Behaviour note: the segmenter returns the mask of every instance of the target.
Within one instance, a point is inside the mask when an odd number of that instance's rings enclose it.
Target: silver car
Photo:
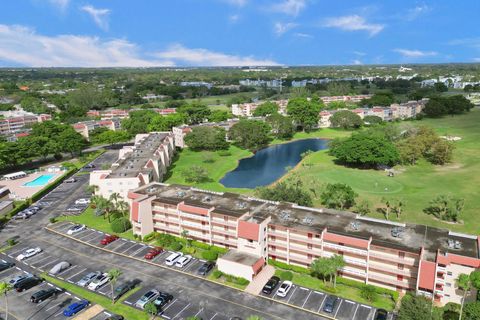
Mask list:
[[[71,266],[71,265],[69,262],[63,261],[61,262],[60,262],[53,267],[51,269],[49,272],[51,275],[55,275],[65,270]]]
[[[99,271],[94,271],[96,272],[91,272],[82,277],[77,283],[77,285],[82,286],[80,287],[85,287],[95,278],[102,273]]]

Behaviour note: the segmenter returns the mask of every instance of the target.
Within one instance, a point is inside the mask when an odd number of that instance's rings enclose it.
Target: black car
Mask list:
[[[1,261],[0,264],[0,271],[3,271],[8,269],[14,266],[15,266],[15,264],[10,262],[5,261]]]
[[[173,295],[164,292],[160,292],[159,296],[154,300],[154,303],[157,308],[159,311],[167,304],[171,301],[173,300]]]
[[[325,305],[324,303],[323,311],[327,313],[331,313],[333,312],[338,301],[339,300],[338,297],[334,296],[328,296],[325,300]]]
[[[270,278],[261,291],[265,294],[271,294],[278,285],[280,281],[280,278],[275,276],[274,276]]]
[[[55,288],[50,288],[52,289],[44,289],[36,292],[31,296],[30,301],[34,303],[39,303],[53,296],[55,296],[59,293],[61,292],[61,291]]]
[[[377,309],[376,313],[375,314],[374,320],[387,320],[388,312],[386,310],[382,309]]]
[[[205,276],[206,275],[215,267],[215,262],[210,261],[206,261],[208,262],[203,263],[201,267],[198,270],[198,274],[201,275]]]
[[[104,320],[124,320],[124,317],[121,315],[113,315],[111,316]]]
[[[126,293],[135,287],[137,283],[134,281],[129,281],[117,286],[114,290],[113,298],[115,301],[117,300]]]
[[[95,168],[95,165],[91,163],[86,165],[83,167],[87,169]]]
[[[21,292],[29,289],[39,284],[44,280],[40,278],[35,276],[33,276],[24,279],[15,284],[13,287],[17,292]]]

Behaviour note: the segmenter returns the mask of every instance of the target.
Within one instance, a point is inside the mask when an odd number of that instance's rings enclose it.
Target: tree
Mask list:
[[[370,99],[362,100],[361,103],[362,105],[377,106],[390,106],[394,101],[394,97],[393,93],[389,92],[381,92],[374,94]]]
[[[405,201],[402,199],[396,199],[392,201],[392,211],[396,214],[397,218],[398,219],[399,219],[402,213],[405,206]]]
[[[331,264],[329,258],[318,258],[314,260],[310,266],[311,271],[316,275],[321,277],[322,278],[324,283],[327,276],[329,276],[331,272]]]
[[[355,199],[359,194],[355,193],[351,187],[345,184],[341,183],[329,183],[324,187],[320,196],[321,202],[324,205],[328,208],[344,210],[349,208],[355,205]]]
[[[192,166],[182,172],[182,176],[183,176],[186,182],[199,183],[200,183],[208,181],[208,171],[204,168],[200,166],[196,165],[192,165]]]
[[[137,110],[129,113],[129,118],[123,119],[121,125],[123,129],[127,130],[128,133],[133,136],[140,133],[146,133],[149,125],[152,119],[159,114],[152,110]]]
[[[431,98],[426,104],[424,109],[423,110],[426,116],[436,118],[434,117],[439,117],[445,115],[447,111],[446,107],[444,104],[442,99],[436,98]]]
[[[258,316],[250,316],[245,320],[262,320],[264,319]]]
[[[428,161],[432,163],[432,164],[443,165],[451,161],[453,155],[453,151],[455,147],[452,142],[441,139],[438,139],[431,147],[430,149],[426,151],[425,157]]]
[[[462,319],[467,320],[476,320],[480,319],[480,301],[473,301],[475,302],[466,303],[463,309],[463,312]]]
[[[450,195],[441,194],[436,197],[429,202],[429,206],[422,210],[426,213],[434,216],[439,219],[447,221],[457,222],[459,217],[462,212],[464,208],[464,198],[455,198]]]
[[[274,201],[284,201],[289,202],[296,203],[303,206],[312,206],[313,202],[311,197],[309,193],[303,189],[301,183],[299,182],[295,184],[289,184],[286,182],[279,182],[270,187],[261,187],[257,188],[255,192],[261,198]]]
[[[369,214],[371,211],[371,205],[369,201],[364,199],[357,203],[353,211],[363,216]]]
[[[177,108],[177,113],[181,113],[185,114],[187,123],[190,124],[198,124],[204,122],[210,116],[211,112],[209,108],[205,105],[202,104],[198,102],[194,102],[190,104],[186,104]]]
[[[155,304],[152,301],[145,304],[144,309],[145,313],[150,316],[152,316],[151,320],[152,319],[156,319],[155,318],[158,313],[158,310]]]
[[[342,95],[347,95],[351,93],[352,91],[352,86],[349,82],[345,81],[337,81],[333,82],[329,82],[327,86],[327,91],[328,91],[330,95],[337,96]]]
[[[184,114],[180,113],[174,113],[176,114],[171,114],[166,116],[160,115],[159,114],[153,117],[148,125],[148,131],[171,131],[173,127],[178,126],[184,124],[186,120],[186,116]]]
[[[322,105],[313,101],[309,101],[305,98],[294,98],[289,100],[287,107],[287,112],[293,119],[297,126],[301,127],[304,131],[308,131],[318,126],[319,117],[319,113]]]
[[[72,157],[76,154],[78,154],[86,147],[87,143],[84,137],[72,128],[69,128],[72,130],[65,130],[58,135],[57,142],[59,147],[62,152],[66,152],[70,153]]]
[[[231,116],[231,114],[229,112],[221,110],[213,110],[209,116],[208,117],[208,121],[217,123],[222,122],[228,120]]]
[[[434,82],[434,87],[435,91],[440,92],[447,92],[448,90],[448,88],[444,83],[440,82],[436,82],[435,84]]]
[[[334,289],[336,286],[336,282],[338,270],[339,272],[344,266],[345,268],[346,263],[341,255],[334,254],[333,256],[329,258],[331,266],[333,270],[332,276],[333,276],[333,283]]]
[[[229,144],[226,140],[226,132],[224,128],[218,127],[197,126],[192,128],[192,131],[188,133],[185,137],[185,142],[187,146],[191,149],[196,151],[205,150],[212,150],[210,151],[223,150],[228,149]]]
[[[5,307],[5,320],[8,320],[8,292],[14,288],[8,283],[6,282],[0,282],[0,293],[4,295]]]
[[[466,274],[460,274],[456,280],[456,283],[459,289],[463,291],[463,295],[462,297],[460,311],[460,315],[459,320],[463,319],[462,318],[464,305],[466,296],[472,287],[472,283],[470,279],[470,276]]]
[[[432,300],[422,296],[415,296],[411,294],[407,294],[401,299],[401,304],[398,315],[398,320],[413,320],[411,319],[420,320],[432,320],[431,314],[432,304]]]
[[[374,302],[377,298],[378,296],[375,286],[371,285],[365,285],[361,287],[360,294],[361,297],[370,302]]]
[[[253,150],[258,149],[268,144],[270,140],[270,132],[271,128],[268,124],[262,121],[242,119],[237,123],[232,126],[228,133],[229,139],[234,141],[234,143],[240,147],[247,149]]]
[[[386,220],[388,220],[392,209],[392,205],[391,200],[388,199],[384,197],[381,200],[382,204],[384,204],[384,207],[382,208],[380,208],[380,210],[384,215]]]
[[[112,298],[112,304],[116,303],[115,302],[114,295],[114,286],[117,281],[121,275],[122,273],[119,269],[113,268],[108,271],[108,277],[110,281],[111,290]]]
[[[271,115],[277,113],[278,113],[278,105],[274,102],[268,101],[261,104],[254,110],[253,115],[254,116],[264,116]]]
[[[372,115],[368,115],[363,118],[363,123],[367,125],[372,125],[379,124],[383,123],[383,119],[381,117]]]
[[[351,111],[345,110],[341,110],[336,112],[331,116],[330,121],[332,126],[334,127],[338,127],[344,129],[353,129],[361,127],[363,123],[361,117],[357,114]]]
[[[266,122],[272,127],[272,132],[275,137],[281,139],[288,139],[292,138],[295,132],[295,127],[294,127],[292,118],[290,117],[283,116],[277,113],[275,113],[270,115],[266,118]]]
[[[128,132],[124,130],[119,130],[117,131],[109,130],[108,129],[104,131],[94,135],[90,134],[90,140],[92,143],[113,145],[113,144],[130,140],[131,136]]]
[[[101,196],[97,195],[91,197],[91,204],[93,204],[100,213],[101,211],[104,216],[104,218],[108,218],[108,222],[110,222],[111,218],[111,214],[114,209],[114,205],[112,201]]]
[[[338,162],[348,165],[365,167],[368,168],[376,167],[380,165],[394,165],[399,162],[400,158],[399,154],[394,144],[390,141],[386,139],[383,135],[369,132],[358,132],[347,138],[333,140],[330,144],[330,148],[329,153],[336,158]]]

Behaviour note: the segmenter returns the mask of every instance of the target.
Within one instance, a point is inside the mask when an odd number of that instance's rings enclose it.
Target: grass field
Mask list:
[[[308,185],[318,185],[331,182],[341,182],[350,185],[359,194],[359,198],[368,199],[374,206],[379,205],[382,197],[394,199],[399,198],[406,200],[405,211],[399,220],[447,228],[457,231],[476,234],[480,233],[480,224],[476,223],[477,210],[480,206],[480,197],[478,197],[478,187],[480,183],[480,132],[478,125],[480,121],[480,110],[476,109],[468,114],[440,119],[430,119],[414,122],[415,124],[432,126],[440,135],[460,136],[462,140],[455,142],[454,161],[446,166],[435,166],[423,161],[414,166],[400,167],[395,168],[400,172],[394,177],[389,177],[382,171],[354,169],[336,165],[326,151],[319,151],[306,158],[303,162],[311,166],[300,164],[289,175],[296,174]],[[461,217],[462,223],[456,224],[448,224],[437,220],[423,212],[429,201],[439,194],[449,194],[465,199],[465,208]],[[382,218],[381,214],[373,213],[372,216]],[[320,202],[316,198],[315,205],[320,206]],[[396,221],[396,216],[390,218]]]

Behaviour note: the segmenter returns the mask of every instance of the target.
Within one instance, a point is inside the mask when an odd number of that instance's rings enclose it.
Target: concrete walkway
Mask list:
[[[245,291],[251,294],[256,295],[260,294],[261,291],[263,287],[270,278],[275,274],[275,268],[269,265],[266,265],[262,270],[253,280],[246,288]]]
[[[75,320],[88,320],[94,317],[100,313],[104,311],[104,308],[97,304],[98,305],[94,305],[78,315],[74,318],[72,319]]]

